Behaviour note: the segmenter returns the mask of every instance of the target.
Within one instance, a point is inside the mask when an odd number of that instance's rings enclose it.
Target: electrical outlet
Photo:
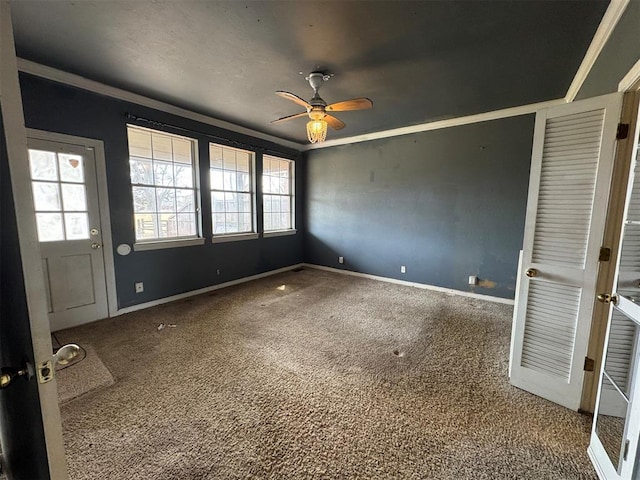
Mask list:
[[[344,264],[344,258],[343,256],[339,256],[339,262],[340,264]]]
[[[217,269],[216,271],[216,275],[218,275],[218,277],[221,273],[220,269]]]
[[[470,285],[477,285],[478,283],[478,277],[476,276],[469,276],[468,283]]]
[[[144,283],[142,282],[136,282],[135,285],[135,292],[138,293],[143,293],[144,291]]]
[[[406,266],[402,265],[400,269],[401,273],[406,273]]]

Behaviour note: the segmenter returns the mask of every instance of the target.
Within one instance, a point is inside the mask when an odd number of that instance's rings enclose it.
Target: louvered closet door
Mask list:
[[[615,136],[621,108],[622,94],[614,94],[547,109],[538,113],[536,119],[523,249],[518,276],[510,365],[511,384],[575,410],[579,408],[582,391],[584,359],[586,354],[595,298],[599,251],[603,237],[615,149]]]

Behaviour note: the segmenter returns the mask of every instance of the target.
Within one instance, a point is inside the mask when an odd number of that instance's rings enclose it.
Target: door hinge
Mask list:
[[[598,262],[606,262],[610,261],[611,253],[611,249],[606,247],[601,247],[600,250]]]
[[[616,140],[620,140],[628,138],[629,130],[630,125],[627,123],[619,123],[617,128],[616,139]]]
[[[585,357],[584,364],[584,371],[591,372],[593,372],[595,367],[595,363],[594,359],[588,358],[590,357]]]

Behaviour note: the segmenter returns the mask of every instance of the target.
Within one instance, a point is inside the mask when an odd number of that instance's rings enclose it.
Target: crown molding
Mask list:
[[[374,140],[435,130],[512,117],[535,113],[539,110],[550,107],[567,103],[564,98],[514,107],[449,119],[376,132],[338,139],[326,141],[322,143],[310,144],[303,147],[304,152],[305,151]]]
[[[611,0],[586,53],[567,92],[565,99],[567,103],[572,102],[577,95],[598,57],[608,40],[625,10],[630,0]]]
[[[200,122],[206,124],[264,140],[299,151],[303,150],[304,144],[294,142],[277,137],[198,113],[170,104],[108,85],[77,75],[34,62],[18,57],[18,70],[22,72],[88,91],[120,100],[133,103]]]

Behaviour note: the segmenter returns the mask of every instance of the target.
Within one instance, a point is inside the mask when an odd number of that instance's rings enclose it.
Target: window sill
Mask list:
[[[240,234],[235,234],[212,236],[212,243],[216,244],[219,243],[224,243],[238,241],[258,239],[260,235],[257,233],[244,233]]]
[[[188,239],[183,239],[160,241],[134,243],[133,248],[134,251],[142,251],[164,249],[168,248],[183,247],[201,245],[205,243],[205,238],[190,238]]]
[[[263,238],[276,237],[294,235],[298,232],[297,231],[296,229],[288,229],[290,230],[269,231],[263,233]]]

